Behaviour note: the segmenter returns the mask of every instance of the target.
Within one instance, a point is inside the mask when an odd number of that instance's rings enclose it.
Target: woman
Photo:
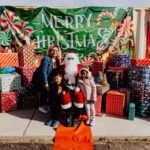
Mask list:
[[[61,52],[58,46],[52,45],[48,48],[47,55],[42,59],[40,67],[36,70],[33,76],[33,84],[37,93],[37,95],[39,102],[39,111],[43,113],[47,113],[48,112],[45,107],[47,104],[47,99],[49,91],[50,91],[49,86],[49,85],[51,82],[52,81],[54,72],[59,69],[59,67],[61,56]]]

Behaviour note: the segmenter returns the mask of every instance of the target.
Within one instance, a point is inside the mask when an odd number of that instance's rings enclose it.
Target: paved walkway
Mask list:
[[[0,113],[0,136],[48,136],[52,138],[53,138],[55,134],[55,130],[51,127],[45,125],[45,123],[48,119],[48,115],[43,114],[39,112],[35,109],[30,109],[32,110],[25,110],[15,111],[7,113]],[[119,118],[112,116],[102,115],[102,117],[96,117],[96,125],[93,127],[91,127],[93,136],[94,138],[105,137],[110,137],[123,136],[121,137],[132,136],[143,137],[150,136],[150,117],[149,119],[145,119],[137,118],[133,121],[130,121],[125,118]]]
[[[0,150],[11,149],[15,150],[28,149],[33,149],[40,150],[49,149],[51,150],[53,146],[53,139],[55,135],[55,130],[51,127],[45,125],[45,123],[48,119],[48,115],[43,114],[39,112],[36,109],[26,110],[15,111],[7,113],[0,113]],[[127,149],[134,150],[150,150],[150,119],[145,119],[137,118],[133,121],[130,121],[125,118],[119,118],[111,116],[103,115],[100,117],[96,117],[96,125],[93,127],[91,127],[94,140],[94,149],[97,150],[129,150]]]

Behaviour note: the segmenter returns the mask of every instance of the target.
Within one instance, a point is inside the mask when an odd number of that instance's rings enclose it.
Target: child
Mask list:
[[[96,86],[91,75],[90,71],[86,68],[82,68],[79,73],[78,87],[80,88],[84,96],[85,100],[85,106],[88,119],[87,118],[86,124],[89,125],[93,126],[95,123],[95,110],[94,103],[95,103],[97,99]]]
[[[61,107],[61,103],[62,95],[66,93],[66,91],[70,90],[66,87],[66,86],[62,81],[62,76],[58,71],[54,73],[53,77],[54,81],[51,83],[50,88],[50,107],[52,118],[52,119],[47,122],[47,125],[54,127],[57,127],[59,123],[60,115]]]

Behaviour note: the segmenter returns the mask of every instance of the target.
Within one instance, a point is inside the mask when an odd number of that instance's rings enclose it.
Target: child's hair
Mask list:
[[[62,77],[62,75],[59,71],[55,71],[53,75],[53,77],[59,76]]]

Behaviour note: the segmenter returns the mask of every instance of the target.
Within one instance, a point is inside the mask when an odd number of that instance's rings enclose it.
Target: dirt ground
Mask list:
[[[150,137],[128,137],[120,137],[122,138],[117,137],[113,138],[114,137],[102,137],[100,138],[94,139],[94,150],[150,150]],[[53,143],[54,145],[53,139],[50,139],[50,137],[0,137],[0,150],[39,150],[52,150],[53,148]]]

